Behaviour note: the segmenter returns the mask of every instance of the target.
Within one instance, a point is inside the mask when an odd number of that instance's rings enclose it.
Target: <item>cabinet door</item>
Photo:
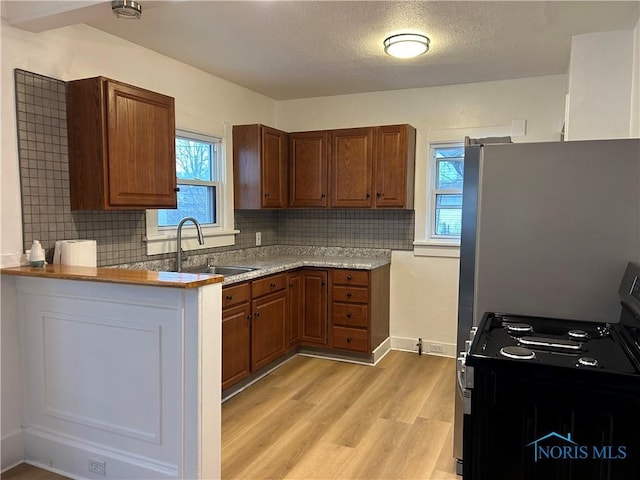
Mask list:
[[[281,291],[261,298],[252,302],[252,308],[253,316],[251,334],[251,370],[255,371],[265,366],[285,353],[287,345],[286,336],[287,308],[286,291]]]
[[[327,331],[328,331],[327,321],[328,317],[327,312],[327,271],[310,271],[303,271],[303,281],[304,317],[302,325],[302,331],[301,342],[323,345],[327,345],[328,341]]]
[[[287,206],[287,183],[288,141],[286,133],[263,125],[262,130],[262,153],[261,158],[262,180],[262,206],[269,208],[281,208]]]
[[[250,321],[250,306],[247,302],[246,304],[233,308],[223,309],[222,316],[222,388],[223,390],[236,383],[250,374]]]
[[[289,166],[290,180],[290,207],[326,207],[328,203],[328,159],[327,154],[328,134],[325,130],[317,132],[307,132],[293,133],[289,135],[289,148],[290,162]]]
[[[288,275],[288,305],[289,309],[288,316],[287,333],[288,345],[290,348],[294,346],[299,342],[301,331],[301,323],[304,316],[304,301],[303,296],[302,273],[299,271]]]
[[[374,145],[375,127],[335,130],[330,132],[331,184],[332,188],[331,197],[331,207],[372,207],[372,201],[371,195],[373,184],[372,176],[374,157]]]
[[[375,191],[375,207],[411,208],[413,204],[413,183],[415,136],[415,129],[407,125],[395,125],[378,127],[378,146],[376,154]]]
[[[105,80],[108,109],[107,115],[108,129],[108,165],[109,205],[114,206],[166,207],[176,208],[175,114],[173,98],[112,81]]]

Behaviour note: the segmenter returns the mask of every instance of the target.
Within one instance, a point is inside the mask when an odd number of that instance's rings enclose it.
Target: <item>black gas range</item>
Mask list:
[[[478,327],[466,356],[458,360],[464,364],[458,379],[465,389],[464,441],[464,480],[500,479],[623,480],[640,478],[640,265],[630,263],[620,287],[621,316],[610,323],[598,323],[487,312]]]

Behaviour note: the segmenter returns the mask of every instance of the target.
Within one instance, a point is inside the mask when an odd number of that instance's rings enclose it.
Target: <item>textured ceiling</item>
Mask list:
[[[84,22],[99,29],[179,60],[277,100],[484,81],[566,73],[568,65],[572,35],[601,31],[633,29],[640,15],[640,2],[586,1],[553,2],[535,1],[498,2],[422,1],[399,2],[389,1],[265,1],[221,2],[201,1],[147,2],[140,0],[145,10],[140,21],[118,20],[111,14],[108,2],[94,6]],[[420,32],[431,38],[430,52],[416,59],[400,60],[389,57],[382,51],[382,42],[387,36],[401,32]]]

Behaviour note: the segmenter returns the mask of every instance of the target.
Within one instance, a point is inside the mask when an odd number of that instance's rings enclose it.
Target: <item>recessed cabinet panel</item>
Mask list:
[[[288,188],[288,134],[284,132],[262,125],[233,125],[233,159],[234,181],[234,205],[236,209],[282,208],[287,206]]]
[[[331,207],[372,207],[372,201],[371,194],[373,186],[374,144],[375,127],[336,130],[330,131],[331,159]]]
[[[69,144],[69,169],[71,206],[72,210],[97,210],[159,208],[176,208],[175,120],[174,99],[170,97],[102,77],[96,77],[68,82],[67,117]]]
[[[261,298],[252,302],[252,308],[253,316],[251,334],[251,370],[255,371],[265,366],[285,353],[288,345],[286,338],[287,309],[286,292],[282,291]]]
[[[328,134],[325,130],[317,132],[307,132],[293,133],[289,135],[289,146],[290,200],[290,207],[326,207],[328,203],[328,159],[327,154]]]
[[[415,167],[415,129],[408,125],[378,126],[378,143],[375,174],[375,204],[376,208],[413,208],[414,173]]]
[[[328,290],[327,281],[328,276],[326,271],[305,270],[303,275],[304,309],[304,319],[302,325],[302,330],[301,341],[305,343],[317,345],[327,345],[328,339],[327,290]]]
[[[250,348],[251,332],[250,307],[249,303],[237,307],[224,309],[222,316],[222,390],[245,378],[250,374]]]
[[[295,272],[288,274],[288,303],[289,311],[287,336],[288,340],[289,348],[293,347],[300,341],[301,328],[301,324],[304,317],[304,304],[302,278],[302,274],[299,270]]]

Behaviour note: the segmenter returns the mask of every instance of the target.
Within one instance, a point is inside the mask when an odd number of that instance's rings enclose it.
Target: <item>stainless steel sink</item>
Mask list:
[[[202,265],[204,266],[199,266],[187,268],[183,268],[183,273],[204,273],[217,274],[225,276],[231,276],[249,272],[252,271],[257,270],[257,268],[250,267],[232,266],[228,266]]]

